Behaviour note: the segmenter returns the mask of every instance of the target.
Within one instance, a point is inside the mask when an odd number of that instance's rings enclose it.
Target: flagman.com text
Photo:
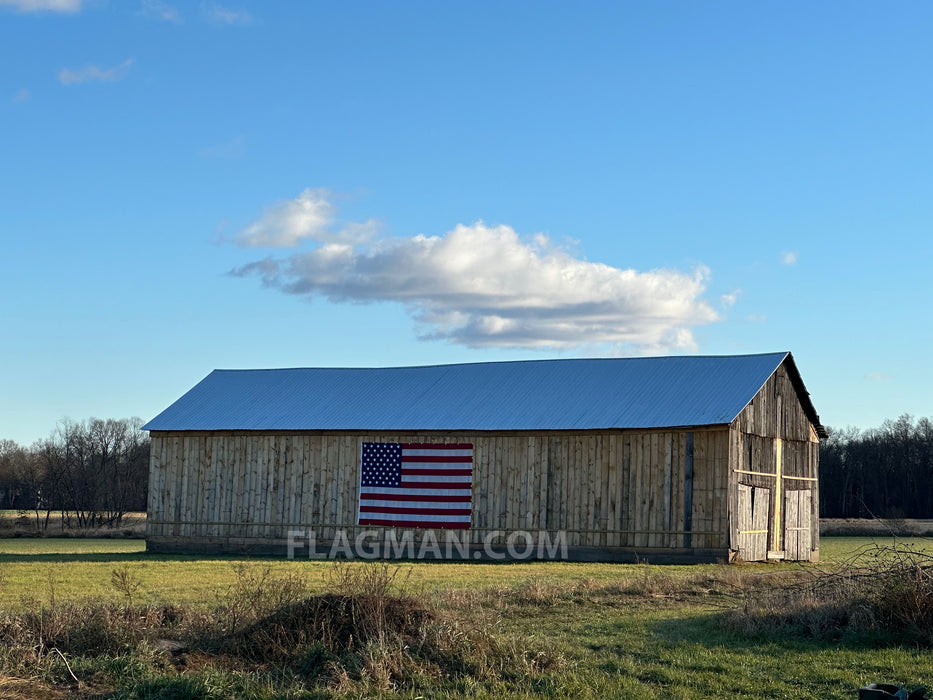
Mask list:
[[[566,531],[491,531],[484,538],[482,543],[470,543],[467,530],[447,530],[440,541],[433,530],[366,530],[350,535],[343,529],[337,529],[332,540],[318,542],[316,530],[288,530],[287,558],[332,559],[340,558],[353,559],[396,559],[525,560],[529,559],[550,560],[567,560],[568,554]]]

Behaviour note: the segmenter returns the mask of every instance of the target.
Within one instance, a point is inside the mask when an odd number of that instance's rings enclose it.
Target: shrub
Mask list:
[[[802,571],[782,585],[749,585],[737,594],[738,604],[724,614],[723,621],[727,628],[737,633],[757,635],[765,633],[835,639],[845,636],[885,638],[891,641],[933,647],[933,556],[922,551],[893,545],[871,547],[837,569],[828,571],[818,570],[811,574]]]

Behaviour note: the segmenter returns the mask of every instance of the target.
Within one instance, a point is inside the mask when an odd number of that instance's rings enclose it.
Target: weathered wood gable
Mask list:
[[[819,499],[818,494],[819,426],[814,424],[805,404],[809,401],[792,365],[786,360],[777,369],[749,404],[732,423],[730,448],[734,487],[730,490],[731,512],[735,514],[730,523],[731,548],[742,551],[743,558],[759,560],[767,557],[810,560],[819,557]]]

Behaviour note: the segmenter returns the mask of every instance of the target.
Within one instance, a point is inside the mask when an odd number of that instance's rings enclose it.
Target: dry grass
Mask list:
[[[250,610],[268,610],[240,629],[202,642],[205,649],[261,663],[274,663],[335,688],[373,691],[411,687],[440,678],[463,676],[486,680],[535,675],[557,667],[563,662],[561,655],[544,648],[530,649],[519,640],[491,635],[482,625],[470,624],[442,613],[424,597],[409,592],[401,568],[384,562],[354,567],[338,562],[326,573],[328,593],[300,596],[296,580],[285,581],[280,590],[289,592],[276,605],[264,605],[256,582],[241,588],[256,595],[261,601],[249,604]],[[234,586],[233,605],[226,605],[227,612],[249,598]]]
[[[260,700],[285,697],[461,696],[643,697],[794,696],[849,697],[852,693],[823,694],[830,677],[885,652],[876,647],[877,629],[848,633],[861,610],[853,601],[871,603],[871,625],[887,618],[901,630],[908,623],[929,631],[929,592],[925,585],[899,587],[904,580],[926,582],[928,561],[900,551],[823,572],[812,566],[767,565],[679,568],[645,565],[617,567],[615,578],[586,576],[570,579],[549,573],[454,590],[413,590],[409,567],[385,563],[336,563],[325,568],[277,568],[269,561],[235,567],[225,587],[205,604],[175,607],[142,604],[150,595],[137,585],[137,568],[111,568],[110,585],[119,594],[110,601],[59,601],[51,576],[40,597],[14,612],[0,613],[0,677],[33,679],[27,687],[118,693],[116,697],[248,697]],[[837,638],[841,633],[863,634],[850,645],[825,644],[824,664],[830,658],[833,671],[806,685],[807,693],[795,686],[813,667],[812,647],[800,651],[787,641],[801,636],[824,640]],[[900,681],[925,682],[929,665],[903,651],[894,652]],[[844,672],[849,689],[881,677],[873,666]],[[893,571],[888,584],[859,589],[853,581],[879,579],[862,573]],[[777,657],[766,675],[777,679],[763,691],[758,667]],[[752,639],[765,626],[771,636],[760,645]],[[874,646],[862,656],[854,653],[868,638]],[[787,682],[780,680],[789,660],[795,664]],[[849,585],[863,597],[850,596]]]
[[[83,528],[71,527],[64,524],[60,513],[51,513],[47,521],[43,511],[38,519],[33,511],[0,510],[0,538],[39,537],[76,538],[140,539],[145,536],[146,513],[133,512],[125,514],[121,523],[118,527],[105,526],[94,528]]]
[[[142,643],[154,641],[166,627],[175,626],[181,613],[172,605],[134,604],[132,599],[139,585],[125,568],[113,570],[112,585],[126,595],[126,603],[118,604],[96,600],[76,601],[61,601],[57,598],[54,579],[50,576],[46,583],[44,599],[35,594],[23,596],[19,611],[0,611],[0,649],[4,653],[3,668],[20,668],[31,665],[41,665],[44,659],[52,653],[81,655],[116,654],[123,653]]]
[[[122,594],[122,602],[58,601],[53,580],[49,580],[44,597],[27,600],[19,611],[0,613],[0,674],[61,685],[79,684],[70,662],[97,658],[113,659],[149,653],[151,666],[180,670],[217,669],[233,674],[273,668],[301,679],[303,684],[364,696],[390,689],[411,689],[443,679],[466,678],[474,682],[494,682],[533,678],[565,666],[564,655],[545,643],[530,644],[522,638],[492,633],[478,620],[472,622],[441,612],[423,597],[407,592],[401,569],[383,562],[357,567],[338,562],[326,573],[326,593],[309,594],[308,582],[297,573],[278,574],[269,569],[238,567],[232,582],[209,609],[137,604],[138,582],[125,567],[112,570],[111,585]],[[539,588],[540,596],[551,596],[550,589]]]
[[[825,537],[933,537],[933,520],[915,519],[820,519],[820,535]]]
[[[895,545],[868,547],[840,566],[829,569],[811,568],[785,573],[780,584],[750,586],[737,591],[733,597],[739,603],[723,617],[727,628],[738,633],[753,635],[801,636],[831,640],[854,637],[933,647],[933,556],[928,551]]]

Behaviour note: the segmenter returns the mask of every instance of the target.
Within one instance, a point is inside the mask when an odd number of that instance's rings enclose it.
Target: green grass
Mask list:
[[[117,601],[121,595],[109,585],[113,568],[126,566],[131,574],[142,583],[142,591],[148,600],[188,605],[208,605],[230,585],[236,566],[268,567],[275,573],[299,572],[307,576],[314,590],[323,590],[330,563],[325,561],[289,560],[282,558],[247,558],[232,556],[158,555],[145,553],[145,543],[139,540],[63,538],[0,539],[0,605],[15,608],[23,594],[47,590],[51,581],[58,599],[73,599],[92,596]],[[505,588],[534,579],[545,579],[556,584],[571,583],[585,579],[601,584],[623,584],[644,575],[644,565],[555,562],[503,563],[495,564],[471,563],[405,562],[400,564],[409,586],[426,593],[442,590],[461,589]],[[866,546],[893,541],[885,538],[823,538],[820,544],[823,565],[842,561]],[[723,565],[650,566],[655,571],[676,579],[721,570]],[[770,572],[800,564],[742,564],[740,569]],[[901,545],[930,546],[931,539],[897,539]]]
[[[144,553],[144,542],[133,540],[49,539],[0,539],[0,569],[4,583],[0,590],[0,605],[15,606],[22,595],[46,588],[50,580],[54,583],[56,596],[62,600],[93,596],[116,601],[120,595],[110,587],[110,577],[114,568],[125,565],[133,576],[142,582],[142,588],[148,599],[187,605],[209,604],[229,586],[238,565],[271,569],[273,573],[299,572],[307,576],[314,590],[323,590],[331,562],[276,558],[248,558],[232,556],[156,555]],[[641,575],[641,568],[598,563],[542,562],[487,564],[475,563],[401,562],[400,566],[408,586],[428,593],[439,590],[507,587],[531,579],[544,577],[555,582],[571,582],[586,578],[598,582],[621,582]],[[672,574],[690,574],[699,570],[694,566],[671,566],[663,569]]]
[[[701,606],[650,611],[638,606],[626,610],[604,605],[573,610],[572,620],[549,621],[550,616],[534,615],[539,621],[517,618],[505,627],[515,632],[533,625],[539,637],[564,639],[563,647],[575,662],[575,692],[579,697],[712,698],[728,697],[815,698],[853,698],[859,686],[882,680],[894,680],[914,686],[933,680],[933,663],[928,652],[915,650],[831,647],[803,641],[771,640],[752,644],[719,631],[713,622],[712,613]]]
[[[231,668],[205,663],[176,672],[159,654],[143,647],[116,658],[70,658],[72,668],[80,677],[103,679],[109,697],[132,698],[182,697],[412,697],[684,698],[688,700],[724,697],[852,699],[867,682],[889,682],[933,686],[933,653],[859,638],[832,642],[776,637],[766,628],[752,638],[731,632],[718,622],[722,606],[733,601],[704,590],[703,576],[720,581],[742,581],[741,576],[791,571],[807,565],[787,563],[727,565],[661,566],[574,563],[465,564],[416,562],[400,564],[399,574],[408,589],[432,603],[459,626],[480,628],[530,658],[537,654],[564,660],[552,668],[503,677],[463,676],[412,677],[407,685],[397,690],[358,680],[309,689],[300,678],[281,670],[254,666]],[[139,600],[208,607],[234,582],[238,564],[279,574],[303,573],[315,591],[323,591],[333,563],[263,558],[148,555],[142,542],[135,540],[0,540],[0,608],[16,609],[28,593],[46,601],[52,586],[57,600],[98,597],[117,602],[122,596],[110,584],[113,569],[124,568],[142,584]],[[892,542],[884,538],[826,538],[821,541],[822,568],[845,561],[862,548]],[[43,674],[64,683],[69,679],[64,666],[52,658]],[[931,540],[898,540],[900,544],[928,548]]]
[[[10,539],[0,539],[0,561],[9,561],[13,559],[12,555],[70,555],[105,554],[114,555],[118,557],[129,554],[136,554],[145,552],[145,541],[141,540],[122,539],[66,538],[12,538]]]
[[[900,547],[905,547],[925,551],[933,551],[933,539],[922,537],[882,537],[859,536],[855,537],[820,537],[820,549],[821,561],[828,563],[840,563],[865,550],[879,546],[886,546],[896,544]]]
[[[110,587],[111,572],[116,568],[125,566],[133,577],[141,582],[143,593],[149,600],[187,605],[210,605],[232,582],[237,567],[241,565],[257,569],[270,569],[273,574],[298,573],[307,576],[312,591],[323,591],[326,577],[333,564],[323,561],[295,561],[267,558],[202,557],[187,555],[150,555],[131,548],[109,547],[109,540],[95,546],[82,540],[82,551],[56,554],[50,550],[34,553],[0,553],[0,571],[3,581],[0,591],[0,606],[15,607],[23,594],[45,590],[52,581],[57,599],[64,600],[91,596],[117,601],[121,595]],[[587,579],[603,583],[620,583],[643,576],[640,567],[605,564],[554,562],[503,564],[400,562],[399,567],[408,587],[426,593],[450,589],[505,588],[533,579],[545,578],[555,583],[570,582]],[[694,573],[692,567],[664,567],[672,574]],[[133,541],[119,541],[120,546]]]

